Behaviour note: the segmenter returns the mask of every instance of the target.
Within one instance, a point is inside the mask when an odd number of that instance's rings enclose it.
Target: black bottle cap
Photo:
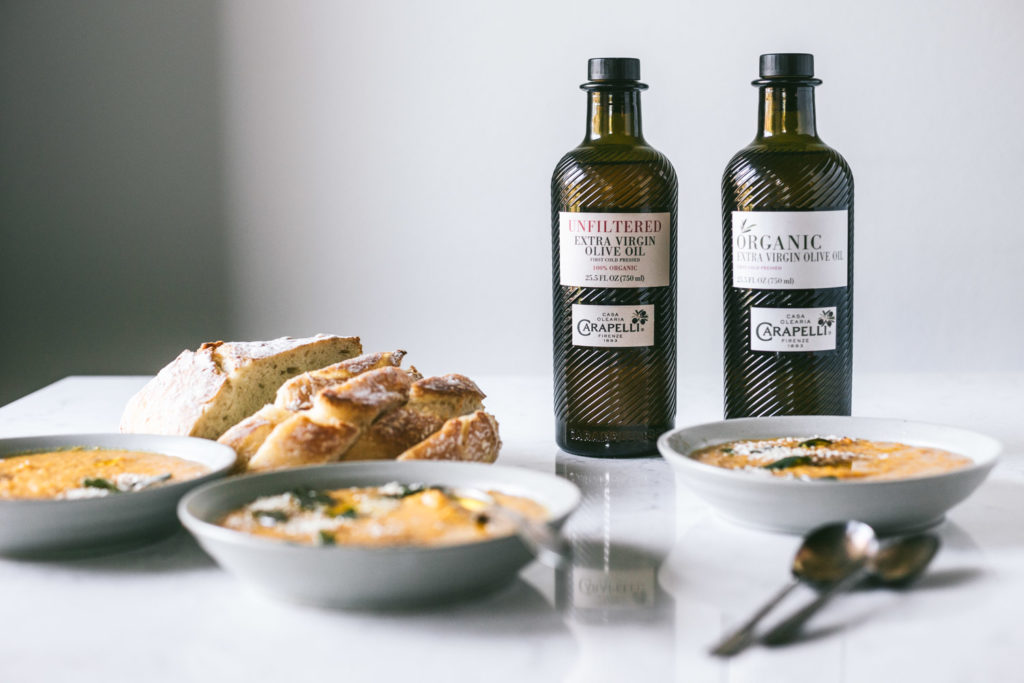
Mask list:
[[[769,78],[798,78],[809,79],[814,77],[814,59],[812,54],[800,53],[772,53],[761,55],[759,72],[762,79]]]
[[[638,58],[591,58],[588,62],[588,79],[593,82],[632,80],[637,82],[640,78],[640,63]]]

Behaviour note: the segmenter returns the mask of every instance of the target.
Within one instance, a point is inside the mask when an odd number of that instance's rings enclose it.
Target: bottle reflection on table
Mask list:
[[[673,597],[659,585],[658,570],[671,549],[675,535],[674,515],[675,507],[674,479],[668,465],[659,458],[620,460],[599,460],[561,453],[556,454],[556,473],[577,485],[583,493],[580,507],[570,518],[563,530],[573,549],[573,566],[556,572],[555,601],[581,647],[576,666],[564,683],[603,680],[672,681],[675,667],[675,610]]]
[[[574,621],[590,623],[630,620],[655,620],[672,615],[671,596],[658,585],[658,570],[674,542],[674,481],[668,466],[659,458],[623,461],[593,460],[559,452],[556,458],[556,473],[577,485],[583,494],[580,506],[562,530],[573,548],[573,565],[558,572],[556,587],[557,605]],[[655,523],[641,521],[653,509],[658,511]]]

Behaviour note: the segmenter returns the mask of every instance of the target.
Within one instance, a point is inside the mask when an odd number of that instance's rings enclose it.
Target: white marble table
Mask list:
[[[184,532],[149,546],[96,558],[47,562],[0,559],[0,681],[14,683],[41,681],[389,681],[676,681],[751,682],[1024,681],[1024,617],[1024,374],[859,375],[854,402],[856,414],[904,417],[957,424],[990,433],[1005,442],[1007,454],[986,484],[937,528],[945,545],[928,576],[910,591],[865,590],[840,598],[810,624],[804,641],[782,648],[754,648],[727,663],[705,655],[707,646],[786,581],[796,538],[739,529],[721,521],[677,483],[661,458],[603,461],[563,455],[554,446],[547,378],[480,377],[490,408],[500,417],[505,447],[500,461],[568,476],[585,491],[584,504],[566,527],[578,553],[577,566],[561,576],[534,563],[506,590],[473,602],[411,613],[351,613],[294,607],[249,592],[216,566]],[[71,377],[0,409],[0,437],[40,432],[114,431],[124,401],[145,379],[134,377]],[[720,418],[721,395],[717,376],[682,379],[679,425]],[[801,592],[787,606],[809,597]]]

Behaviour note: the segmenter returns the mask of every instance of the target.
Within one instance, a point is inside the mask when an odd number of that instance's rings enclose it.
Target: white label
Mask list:
[[[645,347],[654,345],[654,305],[583,305],[573,304],[572,309],[572,342],[574,346],[601,347]]]
[[[572,583],[572,606],[579,608],[652,607],[655,603],[656,581],[655,568],[604,570],[579,567],[573,567],[571,571]]]
[[[756,351],[802,352],[835,350],[836,346],[836,307],[796,308],[765,308],[751,307],[750,312],[750,322],[751,330],[750,349]]]
[[[560,250],[560,285],[567,286],[614,288],[661,287],[670,285],[670,240],[671,218],[670,213],[597,213],[561,212],[559,216]]]
[[[733,287],[748,289],[770,289],[774,290],[815,289],[846,287],[848,280],[848,210],[832,211],[786,211],[774,212],[752,211],[732,211],[732,253]]]

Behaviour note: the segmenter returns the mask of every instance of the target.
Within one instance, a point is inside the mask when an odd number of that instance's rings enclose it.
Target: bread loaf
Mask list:
[[[298,339],[287,337],[263,342],[206,342],[195,352],[186,350],[165,367],[130,400],[122,417],[120,428],[122,432],[185,435],[216,439],[228,429],[273,400],[275,393],[282,383],[298,374],[357,356],[362,351],[359,337],[318,336]]]

